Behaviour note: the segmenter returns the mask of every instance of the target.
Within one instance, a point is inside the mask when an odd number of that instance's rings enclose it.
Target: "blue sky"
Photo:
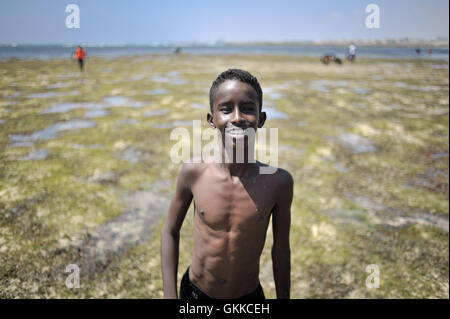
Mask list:
[[[79,43],[134,44],[148,44],[180,42],[248,41],[331,40],[397,38],[405,37],[428,38],[439,36],[449,37],[449,0],[385,0],[381,1],[339,0],[334,1],[316,0],[307,1],[293,0],[240,0],[217,1],[213,0],[166,0],[160,1],[142,0],[0,0],[0,43]],[[66,16],[65,7],[71,3],[77,4],[80,9],[80,29],[68,29],[65,25]],[[371,3],[377,4],[380,9],[380,29],[365,28],[366,6]]]

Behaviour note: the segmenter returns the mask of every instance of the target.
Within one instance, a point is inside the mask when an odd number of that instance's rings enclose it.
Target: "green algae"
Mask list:
[[[448,298],[448,233],[429,225],[409,225],[397,228],[371,224],[365,210],[349,200],[348,195],[363,196],[407,215],[417,212],[445,216],[449,213],[448,195],[448,69],[429,67],[433,64],[446,66],[446,62],[414,60],[362,59],[353,65],[325,66],[313,58],[270,56],[155,56],[148,57],[88,58],[85,74],[79,75],[71,60],[27,61],[12,60],[1,62],[0,131],[0,297],[115,298],[162,298],[162,288],[159,253],[161,221],[151,240],[110,261],[105,269],[88,279],[82,272],[79,289],[67,289],[65,266],[77,260],[78,252],[71,248],[71,243],[89,236],[90,231],[124,212],[125,207],[119,196],[125,191],[137,191],[158,180],[172,180],[172,191],[180,165],[171,162],[168,153],[174,142],[170,140],[170,128],[158,128],[159,124],[200,119],[205,129],[209,87],[219,72],[232,67],[246,68],[258,77],[263,89],[270,88],[281,96],[265,96],[263,105],[288,114],[289,119],[267,120],[266,127],[279,127],[279,142],[289,150],[280,154],[278,166],[289,169],[295,180],[291,235],[292,298]],[[123,97],[141,103],[138,108],[127,105],[107,106],[107,115],[89,119],[95,122],[95,127],[60,132],[56,139],[32,140],[32,146],[10,147],[10,135],[31,134],[55,123],[84,118],[88,109],[76,108],[60,113],[42,113],[57,103],[93,103],[104,105],[107,96]],[[189,212],[181,233],[179,279],[190,262],[193,244],[192,212]],[[271,270],[270,250],[272,233],[270,228],[261,261],[261,282],[268,297],[276,297]],[[349,133],[367,138],[377,151],[354,154],[335,139],[342,133]],[[377,264],[380,269],[380,288],[366,288],[366,265]],[[49,150],[47,159],[32,161],[19,160],[32,149]],[[355,219],[342,220],[323,213],[329,210],[355,213]],[[147,111],[168,109],[164,116],[144,116]],[[430,176],[430,171],[440,171],[447,179]],[[145,92],[164,88],[165,93],[149,95]],[[203,103],[206,109],[193,108],[191,103]],[[320,81],[323,90],[314,89],[314,81]],[[346,167],[345,171],[335,170],[337,162]],[[121,123],[122,119],[134,119],[128,124]]]

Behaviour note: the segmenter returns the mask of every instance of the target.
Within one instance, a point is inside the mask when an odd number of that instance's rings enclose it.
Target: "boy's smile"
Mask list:
[[[212,112],[208,114],[207,119],[211,127],[216,128],[222,133],[222,142],[229,141],[233,148],[236,147],[236,140],[243,139],[246,147],[249,140],[244,137],[255,135],[257,128],[263,127],[266,117],[265,112],[260,112],[261,107],[258,101],[258,95],[251,85],[237,80],[227,80],[219,86],[215,94]]]

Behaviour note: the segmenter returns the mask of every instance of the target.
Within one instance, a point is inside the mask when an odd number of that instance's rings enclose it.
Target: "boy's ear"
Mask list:
[[[259,119],[258,128],[264,127],[263,126],[267,118],[267,116],[265,112],[260,112],[259,117]]]
[[[207,116],[207,121],[209,124],[211,128],[215,129],[216,127],[213,121],[213,115],[210,113],[208,113]]]

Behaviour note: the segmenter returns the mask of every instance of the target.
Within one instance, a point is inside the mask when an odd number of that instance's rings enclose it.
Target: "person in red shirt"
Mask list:
[[[86,56],[86,49],[81,47],[82,46],[78,46],[75,52],[75,57],[78,61],[81,73],[83,70],[84,60]]]

